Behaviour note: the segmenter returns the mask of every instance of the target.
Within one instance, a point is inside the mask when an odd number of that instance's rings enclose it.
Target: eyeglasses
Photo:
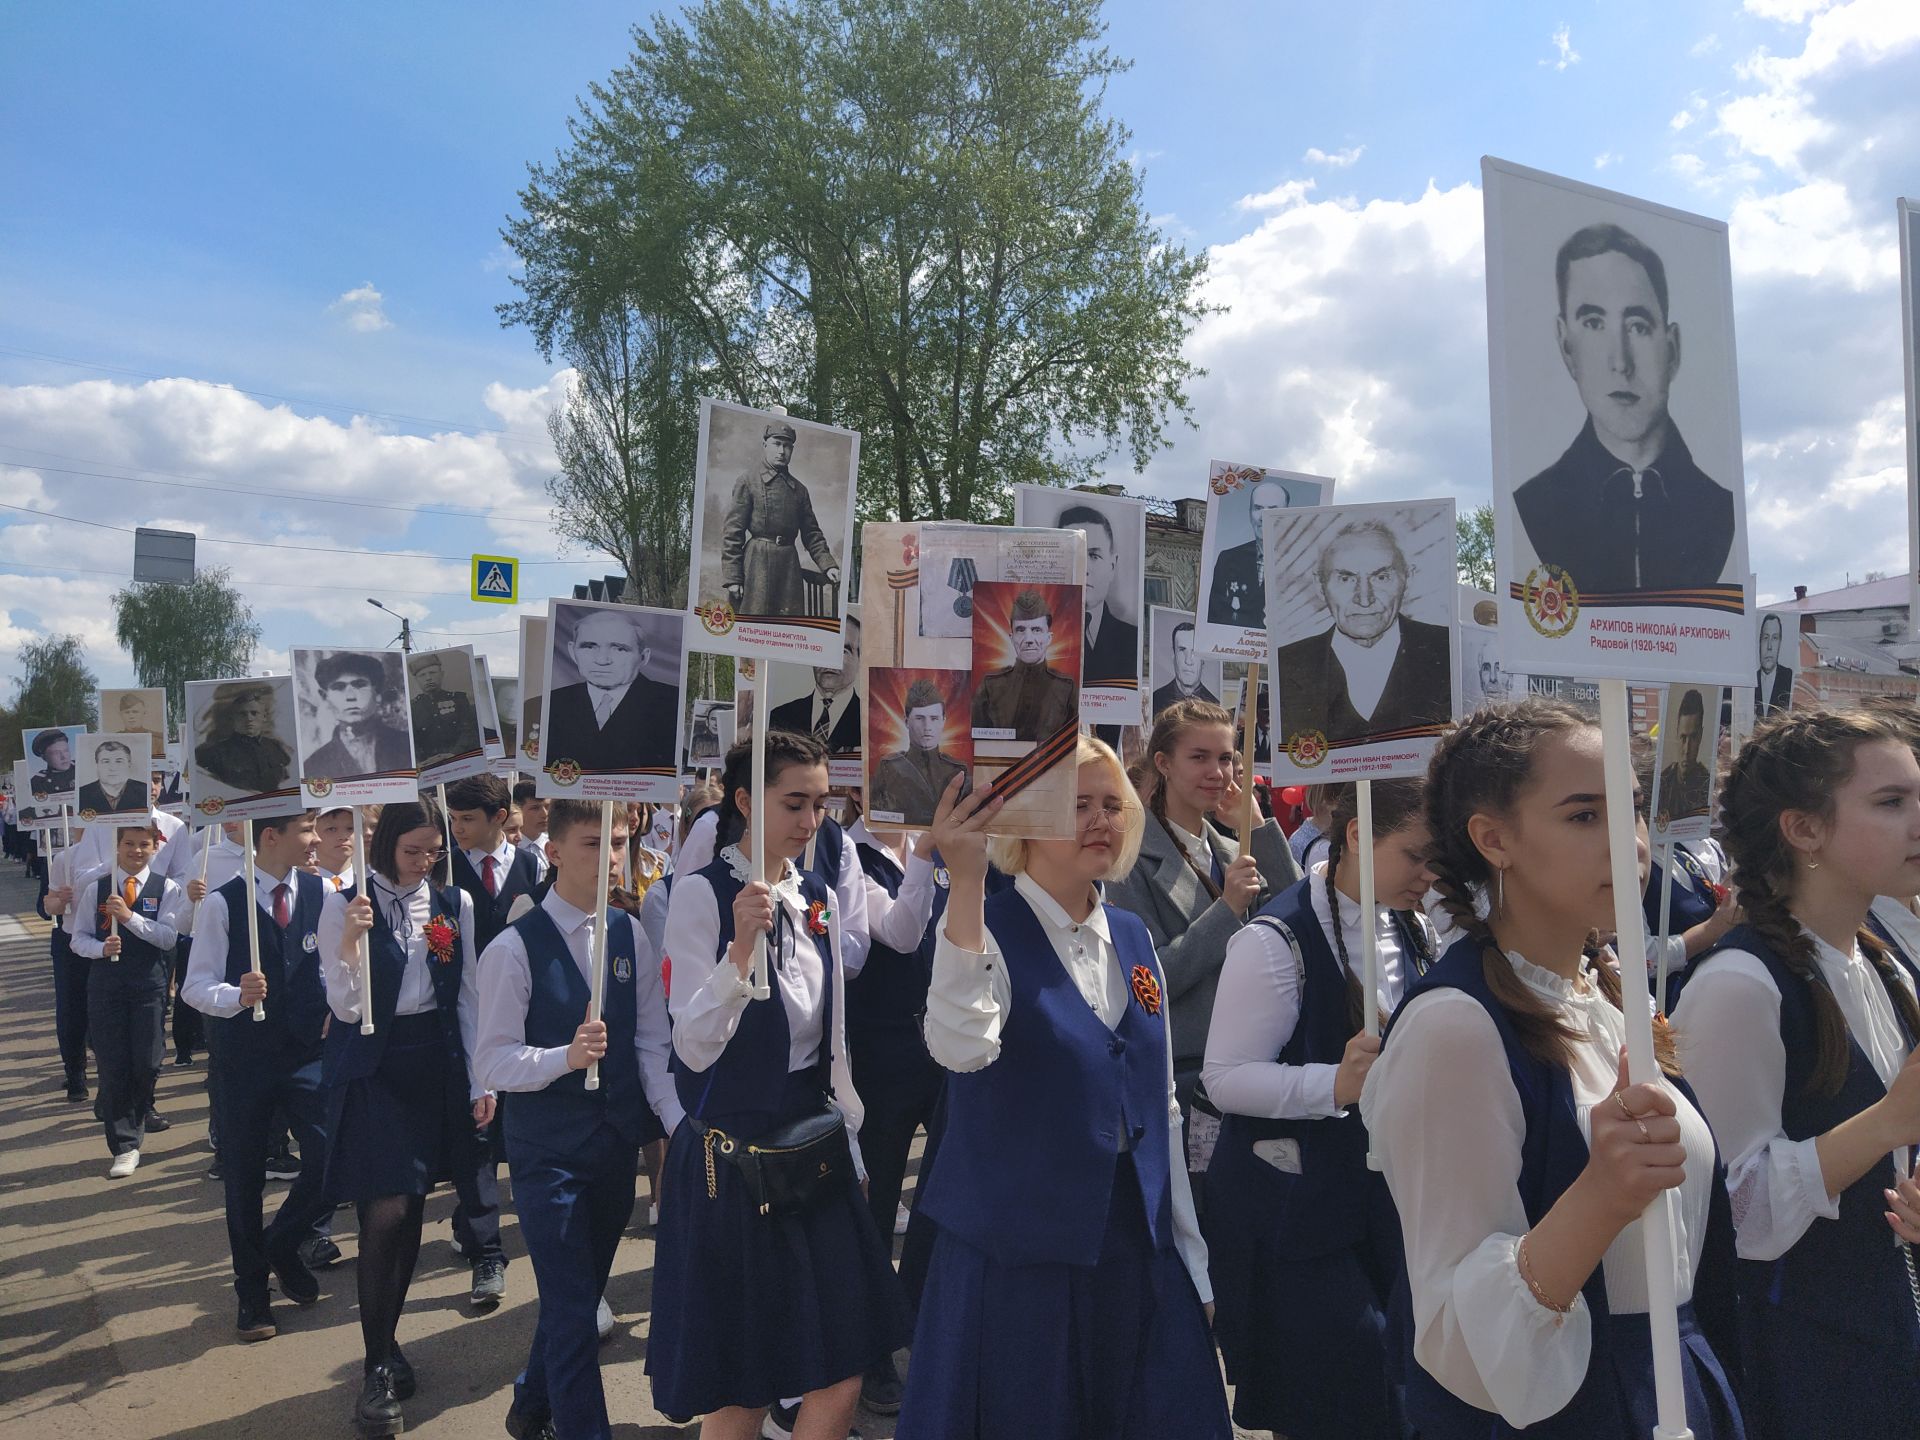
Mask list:
[[[1126,830],[1127,808],[1117,800],[1097,808],[1082,803],[1077,809],[1077,821],[1079,829],[1083,831],[1091,829],[1096,819],[1103,819],[1109,828],[1117,832]]]
[[[397,852],[399,856],[410,861],[426,860],[430,863],[438,863],[447,853],[444,847],[435,848],[429,851],[425,851],[412,847],[404,847]]]

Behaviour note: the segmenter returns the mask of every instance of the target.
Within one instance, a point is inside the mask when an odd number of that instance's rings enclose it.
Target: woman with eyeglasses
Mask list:
[[[330,1137],[325,1186],[332,1200],[356,1202],[359,1240],[357,1283],[364,1352],[364,1376],[353,1420],[361,1436],[397,1435],[405,1428],[400,1404],[414,1393],[415,1377],[395,1338],[418,1253],[425,1196],[435,1184],[470,1163],[475,1130],[491,1122],[495,1100],[473,1079],[469,1060],[476,1032],[478,998],[471,900],[444,880],[444,820],[437,805],[424,801],[385,805],[368,846],[369,882],[350,902],[344,893],[328,894],[317,931],[331,1014],[323,1060]],[[370,1006],[374,1032],[362,1034],[361,1019]]]
[[[1077,744],[1077,833],[1054,839],[987,838],[1001,807],[990,786],[944,800],[930,832],[952,881],[936,948],[925,1026],[930,1053],[950,1071],[941,1155],[920,1205],[940,1227],[921,1303],[899,1440],[990,1440],[1023,1435],[1224,1440],[1231,1433],[1218,1363],[1208,1333],[1211,1287],[1187,1177],[1160,963],[1141,920],[1104,902],[1101,885],[1127,872],[1139,848],[1145,812],[1112,749],[1084,735]],[[1014,885],[986,899],[988,858]]]

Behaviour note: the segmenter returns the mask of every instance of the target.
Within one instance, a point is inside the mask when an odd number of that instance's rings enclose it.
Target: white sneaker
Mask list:
[[[114,1157],[108,1173],[109,1178],[124,1178],[131,1175],[139,1165],[141,1157],[140,1150],[134,1149],[120,1154]]]
[[[613,1333],[615,1320],[609,1305],[603,1296],[599,1301],[596,1313],[596,1324],[599,1341],[606,1341]]]
[[[648,1214],[648,1227],[658,1229],[660,1218],[660,1207],[657,1202],[650,1204]]]
[[[902,1202],[897,1208],[893,1231],[895,1236],[904,1236],[908,1230],[910,1218],[910,1211]]]

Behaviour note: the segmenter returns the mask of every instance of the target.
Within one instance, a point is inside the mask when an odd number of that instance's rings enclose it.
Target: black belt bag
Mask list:
[[[780,1126],[751,1142],[695,1121],[703,1136],[708,1198],[717,1199],[715,1160],[716,1153],[739,1170],[747,1186],[749,1198],[761,1214],[801,1214],[853,1181],[855,1173],[845,1117],[830,1105],[820,1113],[806,1116]]]

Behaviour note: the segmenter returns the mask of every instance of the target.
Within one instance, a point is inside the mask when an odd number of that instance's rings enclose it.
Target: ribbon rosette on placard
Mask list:
[[[828,933],[828,922],[831,914],[825,902],[813,901],[809,907],[807,917],[807,928],[813,935],[824,935]]]
[[[1151,968],[1145,965],[1136,965],[1131,971],[1131,985],[1135,998],[1149,1015],[1158,1015],[1162,1007],[1162,994],[1160,985]]]
[[[443,964],[451,962],[458,933],[457,926],[450,920],[443,917],[434,917],[425,927],[424,934],[429,952],[436,961]]]

